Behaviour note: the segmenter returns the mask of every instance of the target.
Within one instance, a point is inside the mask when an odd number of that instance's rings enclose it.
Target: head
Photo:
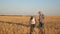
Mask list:
[[[42,11],[37,12],[39,13],[40,16],[42,13]]]
[[[30,20],[34,19],[33,18],[33,16],[31,16]]]
[[[37,12],[40,14],[43,12],[41,11]]]

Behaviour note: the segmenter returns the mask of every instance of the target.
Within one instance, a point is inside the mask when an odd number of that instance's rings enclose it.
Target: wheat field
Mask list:
[[[0,34],[29,34],[30,33],[30,29],[29,20],[30,16],[0,16]],[[44,22],[44,26],[45,34],[60,34],[60,16],[46,16]],[[39,34],[39,28],[37,27],[38,25],[38,17],[36,17],[37,23],[36,21],[36,26],[33,31],[33,34]]]

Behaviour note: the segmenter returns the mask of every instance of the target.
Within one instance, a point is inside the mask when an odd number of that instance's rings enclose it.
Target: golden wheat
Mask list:
[[[0,34],[29,34],[30,32],[30,26],[28,26],[29,24],[29,20],[30,16],[0,16]],[[44,28],[45,30],[45,34],[60,34],[60,16],[47,16],[45,19],[45,24]],[[34,34],[38,34],[39,32],[39,31],[38,27],[35,27],[33,33]],[[36,17],[37,22],[36,23],[38,26],[38,17]]]

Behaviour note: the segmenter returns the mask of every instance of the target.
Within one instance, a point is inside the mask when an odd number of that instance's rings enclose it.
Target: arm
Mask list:
[[[43,19],[45,18],[44,14],[42,15]]]

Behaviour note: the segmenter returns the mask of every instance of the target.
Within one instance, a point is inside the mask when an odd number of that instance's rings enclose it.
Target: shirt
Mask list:
[[[33,24],[35,24],[35,18],[33,18],[30,23]]]
[[[41,15],[39,17],[39,21],[42,22],[44,17],[45,16]]]

